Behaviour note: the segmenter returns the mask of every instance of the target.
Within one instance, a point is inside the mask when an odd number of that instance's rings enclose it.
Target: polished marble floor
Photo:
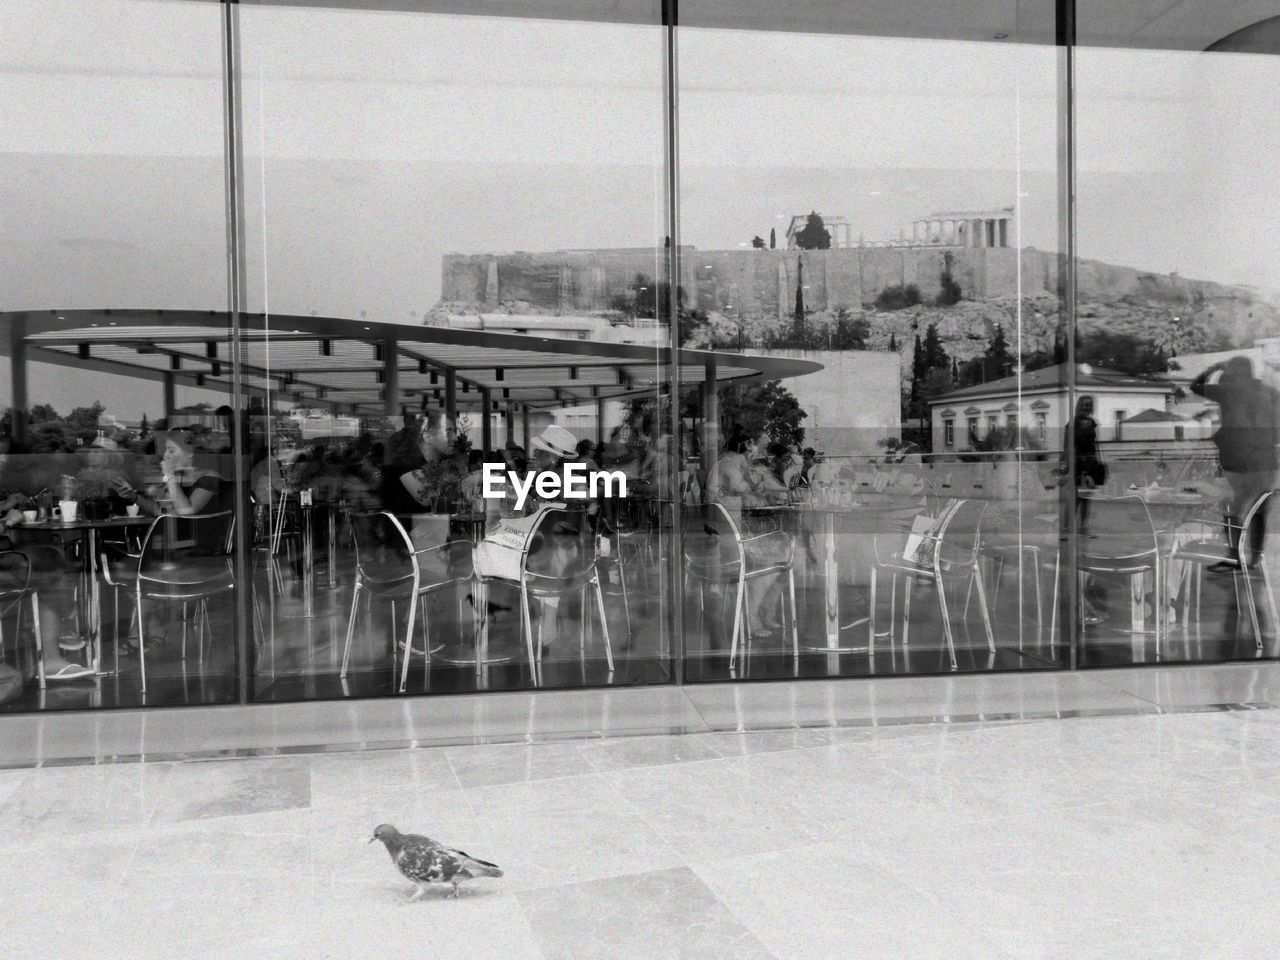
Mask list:
[[[224,760],[98,764],[0,770],[0,897],[6,905],[5,954],[16,957],[323,958],[825,958],[1228,958],[1268,955],[1280,932],[1268,895],[1280,873],[1280,710],[1234,708],[1164,713],[1156,700],[1204,695],[1187,679],[1116,673],[1114,693],[1135,684],[1154,712],[1047,719],[818,726],[509,744],[385,749]],[[456,902],[437,894],[405,906],[409,885],[394,872],[382,847],[362,843],[382,820],[438,838],[505,867],[503,880],[475,882]],[[749,707],[795,720],[806,707],[782,686],[764,686]]]

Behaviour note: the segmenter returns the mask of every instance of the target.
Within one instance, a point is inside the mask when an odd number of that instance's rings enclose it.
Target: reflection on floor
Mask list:
[[[877,601],[875,651],[869,650],[867,589],[843,582],[839,591],[840,652],[824,653],[827,595],[817,566],[801,563],[796,588],[801,656],[795,659],[782,607],[776,617],[784,626],[757,633],[731,666],[732,597],[712,590],[703,601],[691,590],[682,613],[689,682],[950,673],[951,667],[934,586],[924,580],[913,584],[908,643],[903,643],[906,578],[882,583]],[[350,610],[352,573],[339,552],[332,580],[323,557],[313,570],[285,561],[256,563],[253,594],[257,666],[251,693],[259,702],[393,695],[399,683],[392,673],[391,635],[403,636],[406,610],[364,602],[356,618],[348,677],[339,676]],[[543,652],[543,688],[664,683],[672,681],[669,605],[656,567],[646,572],[631,568],[625,599],[614,570],[605,569],[605,603],[615,670],[608,671],[595,610],[589,603],[586,631],[578,598],[564,600],[557,613],[534,609],[533,628],[549,644]],[[230,702],[237,697],[233,613],[230,602],[210,605],[212,644],[202,665],[190,645],[184,661],[176,641],[148,656],[149,691],[141,695],[136,656],[124,653],[119,675],[37,689],[32,683],[0,711]],[[986,572],[996,650],[990,652],[975,593],[952,586],[950,599],[958,671],[1053,669],[1068,664],[1060,617],[1053,618],[1051,582],[1042,582],[1039,603],[1031,580],[1021,590],[1017,570],[989,566]],[[519,594],[495,589],[489,598],[489,663],[478,673],[474,666],[474,612],[469,594],[433,597],[430,609],[432,665],[428,673],[419,654],[412,657],[407,694],[531,689],[534,685],[519,627]],[[1231,578],[1206,578],[1189,624],[1179,601],[1163,644],[1161,662],[1251,659],[1259,656],[1247,615],[1240,616]],[[1094,616],[1084,630],[1080,666],[1107,666],[1156,662],[1149,602],[1131,600],[1128,583],[1095,577],[1088,588]],[[104,665],[114,667],[113,626],[107,623]],[[1276,656],[1276,645],[1268,640],[1263,655]],[[170,634],[180,636],[180,620],[174,619]],[[129,633],[125,608],[119,632]]]
[[[1264,895],[1280,877],[1280,816],[1273,798],[1280,778],[1280,710],[1253,710],[1038,721],[806,729],[309,755],[259,759],[0,770],[0,896],[6,904],[5,952],[11,956],[227,958],[610,958],[982,958],[1242,957],[1280,938],[1280,924]],[[439,839],[502,865],[504,879],[472,883],[456,901],[436,890],[420,903],[403,905],[410,889],[379,846],[361,842],[383,821]]]

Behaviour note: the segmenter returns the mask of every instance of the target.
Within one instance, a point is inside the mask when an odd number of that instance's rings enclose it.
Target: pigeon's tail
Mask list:
[[[474,877],[484,877],[499,878],[504,875],[503,870],[493,863],[469,857],[466,862],[466,867],[469,873]]]

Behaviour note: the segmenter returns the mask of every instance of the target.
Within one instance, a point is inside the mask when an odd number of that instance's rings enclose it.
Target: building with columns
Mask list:
[[[944,211],[931,213],[926,217],[912,221],[910,225],[910,245],[970,247],[974,248],[1009,247],[1011,232],[1010,226],[1014,213],[1014,206],[1009,206],[996,209]]]

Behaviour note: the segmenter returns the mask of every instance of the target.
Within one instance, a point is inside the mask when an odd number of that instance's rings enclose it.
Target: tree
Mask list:
[[[797,273],[796,290],[794,312],[793,317],[797,323],[802,323],[805,315],[805,310],[803,294],[803,261],[799,260],[797,266]]]
[[[29,415],[29,422],[32,424],[61,420],[60,415],[48,404],[38,404],[30,408]]]
[[[937,369],[947,370],[950,365],[950,360],[944,348],[935,323],[930,323],[927,327],[923,345],[924,355],[924,363],[927,370],[931,371]]]
[[[147,415],[144,411],[139,426],[139,438],[144,439],[150,434],[150,427]]]
[[[876,298],[875,305],[878,309],[889,311],[898,310],[922,303],[918,287],[914,283],[905,285],[894,285],[884,288]]]
[[[771,441],[798,445],[803,442],[805,431],[801,423],[807,416],[795,396],[777,380],[739,386],[719,387],[718,393],[721,427],[735,427],[753,438],[765,432]]]
[[[889,352],[898,352],[898,345],[896,339],[896,334],[891,332],[891,335],[888,347]]]
[[[772,227],[770,231],[769,246],[770,249],[776,249],[776,229]]]
[[[834,349],[851,350],[866,350],[866,339],[869,333],[869,323],[861,317],[855,318],[847,308],[842,307],[837,310],[834,327],[831,339],[831,345]]]
[[[615,297],[610,304],[612,308],[631,318],[656,319],[670,319],[671,285],[666,281],[654,283],[645,274],[636,274],[631,288],[633,293]],[[701,329],[707,325],[708,319],[704,311],[689,309],[686,292],[682,286],[677,286],[675,295],[677,344],[683,346]]]
[[[766,245],[764,239],[758,235],[755,235],[751,241],[751,246],[755,249],[764,249]]]
[[[1007,341],[1003,332],[1002,324],[997,323],[993,336],[984,353],[983,364],[983,382],[1000,379],[1010,375],[1013,365],[1013,358],[1010,352]]]
[[[830,233],[826,228],[820,215],[813,211],[807,217],[806,225],[794,235],[797,246],[804,250],[830,249],[831,243]]]
[[[945,253],[944,258],[944,266],[940,278],[940,292],[935,302],[937,306],[950,306],[962,300],[962,291],[959,283],[954,280],[951,270],[953,259],[951,253]]]

